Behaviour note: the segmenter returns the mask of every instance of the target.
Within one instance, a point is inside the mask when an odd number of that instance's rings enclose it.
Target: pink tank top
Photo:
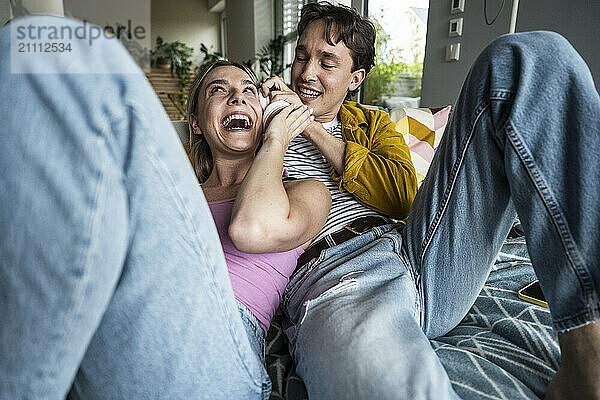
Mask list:
[[[276,253],[254,254],[245,253],[236,249],[228,235],[228,231],[234,199],[229,199],[208,203],[220,237],[235,297],[247,307],[259,321],[265,336],[271,320],[279,304],[283,292],[296,266],[297,259],[304,251],[302,246],[286,252]]]

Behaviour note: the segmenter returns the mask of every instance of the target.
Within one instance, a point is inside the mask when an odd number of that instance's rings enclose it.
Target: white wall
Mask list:
[[[11,5],[12,9],[11,16],[16,17],[29,14],[47,14],[63,16],[64,10],[62,0],[14,0]],[[11,0],[6,0],[7,4],[11,2]]]
[[[319,2],[326,1],[330,2],[330,3],[342,5],[349,7],[351,7],[352,0],[319,0]]]
[[[263,47],[268,44],[270,40],[274,37],[274,5],[272,0],[255,0],[254,3],[255,39],[255,53],[259,51]]]
[[[151,28],[150,11],[150,0],[129,0],[125,1],[115,0],[105,0],[101,1],[89,0],[63,0],[65,15],[96,24],[104,28],[110,26],[116,34],[119,24],[127,29],[121,30],[119,35],[122,43],[126,46],[130,53],[140,66],[145,67],[149,66],[149,51],[151,47],[151,41],[150,32]]]
[[[64,15],[64,9],[62,0],[14,0],[11,5],[11,0],[0,0],[0,26],[2,26],[10,19],[29,14],[39,14]]]
[[[486,25],[483,14],[483,0],[465,0],[465,13],[450,15],[451,0],[430,0],[427,39],[422,86],[422,106],[436,107],[454,103],[470,67],[483,48],[498,36],[508,32],[512,1],[508,0],[495,23],[491,26]],[[544,29],[556,31],[564,35],[582,55],[592,71],[598,89],[600,81],[600,55],[598,51],[598,30],[600,22],[600,2],[585,0],[524,0],[519,2],[519,10],[517,22],[517,32]],[[449,20],[456,17],[464,17],[463,37],[448,38],[448,28]],[[445,62],[445,48],[447,43],[461,42],[460,61]],[[488,0],[488,15],[492,18],[498,13],[502,0]]]
[[[194,49],[194,65],[202,60],[202,56],[199,49],[202,42],[211,50],[221,52],[220,39],[220,13],[209,12],[207,0],[151,0],[151,7],[152,46],[154,46],[157,36],[161,36],[167,42],[178,40],[183,42]]]
[[[139,44],[148,51],[154,47],[158,36],[169,42],[178,40],[183,42],[194,49],[193,63],[201,62],[200,44],[203,43],[213,51],[221,52],[220,37],[220,13],[209,12],[207,0],[112,0],[64,0],[65,10],[67,14],[79,19],[84,19],[102,26],[109,24],[113,25],[117,22],[125,26],[131,19],[133,27],[140,26],[145,28],[146,35],[143,41],[138,40]],[[149,53],[139,54],[141,50],[126,44],[131,53],[141,66],[149,66]]]

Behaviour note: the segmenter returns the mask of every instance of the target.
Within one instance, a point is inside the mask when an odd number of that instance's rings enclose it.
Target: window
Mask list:
[[[300,18],[300,12],[303,4],[303,0],[283,0],[283,35],[287,36],[296,32],[298,22]]]
[[[301,0],[281,0],[282,16],[282,25],[278,35],[282,35],[284,38],[283,55],[283,63],[284,67],[283,78],[285,82],[290,83],[291,79],[291,67],[294,57],[295,46],[297,38],[297,25],[300,18],[300,12],[305,1]]]
[[[369,17],[376,27],[377,33],[375,66],[368,75],[365,84],[363,102],[367,104],[373,104],[391,108],[401,106],[418,107],[420,101],[421,85],[427,23],[428,6],[429,0],[408,0],[393,2],[382,0],[368,0],[368,13]]]

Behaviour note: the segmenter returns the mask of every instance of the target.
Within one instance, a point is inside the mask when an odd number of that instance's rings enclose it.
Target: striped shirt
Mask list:
[[[290,177],[300,179],[315,179],[324,183],[330,191],[332,199],[332,206],[324,227],[312,242],[315,243],[326,235],[340,230],[350,222],[357,218],[371,215],[380,216],[382,215],[357,202],[351,193],[347,191],[340,192],[337,184],[333,179],[334,168],[314,145],[300,134],[290,144],[284,156],[284,166],[287,170]],[[324,128],[335,137],[342,140],[342,124],[337,116],[333,121],[323,124]]]

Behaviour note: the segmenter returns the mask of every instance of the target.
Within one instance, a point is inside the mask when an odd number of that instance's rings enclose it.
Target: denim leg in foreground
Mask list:
[[[250,346],[234,298],[213,220],[183,149],[154,92],[125,50],[113,40],[100,39],[69,54],[64,68],[79,68],[79,74],[11,74],[8,25],[0,30],[0,130],[2,141],[0,161],[0,377],[0,399],[60,399],[69,393],[72,398],[101,399],[263,398],[267,374]],[[27,17],[10,23],[76,28],[81,22],[54,17]],[[50,56],[47,69],[63,68]],[[118,73],[125,65],[137,73]],[[87,67],[102,71],[96,74],[84,73]]]
[[[404,249],[417,276],[422,302],[422,323],[424,332],[431,338],[442,335],[458,324],[475,300],[517,211],[523,225],[532,262],[550,306],[555,328],[560,332],[582,326],[600,318],[598,291],[600,287],[600,210],[598,203],[600,192],[600,100],[589,71],[582,59],[564,38],[550,32],[532,32],[501,37],[491,44],[476,61],[465,83],[429,172],[413,203],[404,236]]]

